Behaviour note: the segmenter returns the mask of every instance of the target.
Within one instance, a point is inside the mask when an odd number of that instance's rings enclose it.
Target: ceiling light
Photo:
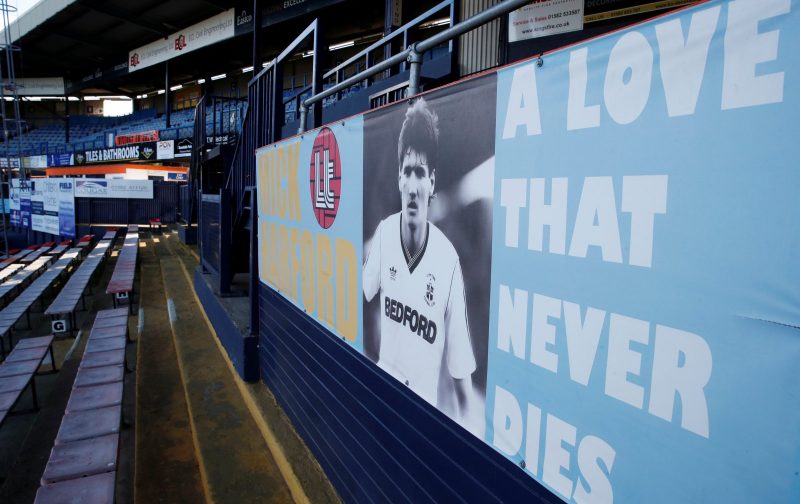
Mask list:
[[[212,76],[209,78],[213,81],[226,78],[228,76],[224,73],[222,74],[220,74]]]
[[[432,20],[421,24],[419,27],[422,29],[431,28],[440,26],[449,25],[450,23],[450,18],[442,18],[440,19]]]
[[[309,50],[302,53],[302,56],[303,58],[310,57],[314,55],[314,51],[313,50]]]
[[[254,68],[253,66],[249,66],[241,69],[242,73],[245,73],[250,72],[254,70]]]
[[[183,86],[179,84],[180,85],[177,85],[170,87],[170,91],[175,91],[183,88]]]
[[[197,84],[204,84],[206,81],[206,79],[202,78],[197,80]]]
[[[157,94],[160,95],[165,93],[165,89],[161,89],[157,91]]]
[[[353,40],[335,44],[329,46],[329,50],[333,51],[345,48],[354,46],[355,45],[355,41]]]

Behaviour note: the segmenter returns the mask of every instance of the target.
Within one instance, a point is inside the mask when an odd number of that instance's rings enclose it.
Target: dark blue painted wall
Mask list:
[[[517,467],[394,380],[272,290],[260,284],[259,361],[262,379],[271,389],[345,502],[477,502],[562,502]]]
[[[248,382],[257,382],[259,375],[257,352],[257,338],[250,335],[245,329],[237,327],[219,297],[214,294],[211,284],[213,280],[198,267],[194,274],[194,288],[215,331],[234,367],[242,379]]]

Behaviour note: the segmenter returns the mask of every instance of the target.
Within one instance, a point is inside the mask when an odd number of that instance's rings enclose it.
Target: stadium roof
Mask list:
[[[252,14],[252,1],[214,0],[45,0],[33,6],[9,26],[13,46],[17,47],[15,62],[16,78],[64,77],[69,95],[85,89],[92,94],[134,95],[165,87],[165,70],[162,64],[128,73],[129,51],[168,37],[183,29],[234,8],[236,13]],[[170,60],[170,85],[252,65],[252,37],[238,36]],[[265,60],[278,52],[289,42],[316,16],[329,12],[345,0],[308,0],[286,7],[286,1],[263,1],[264,25],[280,25],[280,30],[263,30],[260,36],[263,43],[260,50]],[[329,26],[329,41],[343,33],[373,33],[382,29],[384,3],[366,0],[348,0],[347,10],[358,4],[359,16],[344,16],[344,21]]]

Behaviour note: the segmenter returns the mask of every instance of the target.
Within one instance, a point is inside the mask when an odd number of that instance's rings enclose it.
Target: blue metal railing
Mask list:
[[[372,67],[394,54],[404,51],[409,44],[420,37],[414,35],[421,27],[444,14],[449,19],[449,23],[434,27],[430,30],[445,29],[456,24],[456,4],[454,0],[444,0],[397,29],[393,32],[381,38],[340,64],[324,73],[322,80],[323,90],[333,87],[348,78]],[[365,89],[390,76],[406,70],[406,64],[401,62],[396,69],[380,72],[337,92],[323,101],[323,107],[327,107],[336,102],[344,100],[360,90]],[[286,124],[298,120],[300,112],[300,103],[312,95],[311,86],[305,86],[294,91],[292,95],[283,99],[283,112]],[[425,57],[430,58],[442,51],[431,50]],[[452,43],[444,43],[447,52],[452,52]]]

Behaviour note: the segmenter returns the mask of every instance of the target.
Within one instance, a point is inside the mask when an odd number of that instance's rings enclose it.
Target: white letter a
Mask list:
[[[504,126],[503,139],[510,139],[515,137],[519,126],[524,124],[528,136],[541,134],[541,125],[536,82],[533,62],[515,69],[512,80]]]

